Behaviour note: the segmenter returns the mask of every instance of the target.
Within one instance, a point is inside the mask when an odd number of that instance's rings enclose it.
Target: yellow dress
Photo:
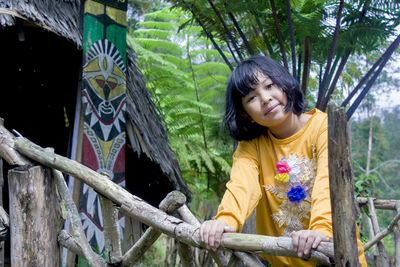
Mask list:
[[[240,142],[233,156],[234,161],[232,166],[231,177],[215,218],[223,221],[241,231],[244,223],[256,207],[257,209],[256,224],[257,234],[272,236],[288,236],[291,232],[306,229],[317,231],[329,238],[333,236],[332,231],[331,209],[329,185],[327,135],[327,114],[314,109],[308,112],[311,116],[304,126],[294,135],[285,139],[277,139],[269,132],[253,140]],[[295,258],[276,256],[260,255],[274,266],[314,266],[317,264]],[[358,240],[360,251],[359,259],[362,266],[367,266],[362,247],[362,242]]]

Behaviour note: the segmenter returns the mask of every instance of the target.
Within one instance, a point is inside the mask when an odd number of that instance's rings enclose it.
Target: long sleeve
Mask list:
[[[318,132],[316,144],[316,152],[317,168],[317,172],[313,189],[311,196],[312,200],[311,207],[311,214],[309,228],[311,230],[317,231],[324,234],[328,238],[332,237],[333,233],[332,232],[331,204],[330,199],[329,179],[328,156],[328,146],[327,142],[328,138],[327,133],[327,121],[325,120]]]
[[[251,214],[261,198],[261,190],[259,180],[259,166],[256,147],[253,141],[245,141],[240,142],[233,156],[234,161],[232,167],[230,180],[227,184],[227,189],[219,206],[215,219],[224,221],[229,225],[235,227],[237,231],[241,231],[244,223]]]

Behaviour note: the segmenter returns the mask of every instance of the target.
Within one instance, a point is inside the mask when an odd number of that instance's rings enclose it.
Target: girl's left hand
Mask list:
[[[320,233],[316,231],[308,230],[303,230],[299,231],[291,232],[290,237],[292,237],[293,243],[293,247],[297,252],[299,257],[301,257],[304,255],[302,254],[307,255],[311,252],[311,248],[315,249],[316,248],[317,248],[320,242],[323,241],[329,241],[324,234]]]

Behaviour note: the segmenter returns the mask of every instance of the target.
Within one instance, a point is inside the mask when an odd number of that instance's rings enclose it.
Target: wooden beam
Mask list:
[[[399,203],[400,203],[400,200],[391,200],[377,199],[373,199],[374,206],[376,209],[391,210],[396,210],[396,204]],[[359,197],[358,196],[357,201],[360,206],[367,205],[368,203],[368,198],[364,197]]]

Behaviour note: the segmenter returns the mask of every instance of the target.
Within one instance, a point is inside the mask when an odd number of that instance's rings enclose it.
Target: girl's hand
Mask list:
[[[208,249],[212,248],[210,249],[216,250],[219,246],[221,242],[221,238],[223,233],[230,232],[236,232],[235,228],[220,220],[209,220],[204,222],[203,222],[200,227],[200,237],[202,241],[206,245]]]
[[[316,248],[317,248],[320,242],[323,241],[329,241],[324,234],[320,233],[316,231],[308,230],[303,230],[299,231],[291,232],[290,237],[292,237],[293,243],[293,247],[297,252],[299,257],[301,257],[304,255],[302,254],[307,255],[311,252],[311,248],[315,249]]]

